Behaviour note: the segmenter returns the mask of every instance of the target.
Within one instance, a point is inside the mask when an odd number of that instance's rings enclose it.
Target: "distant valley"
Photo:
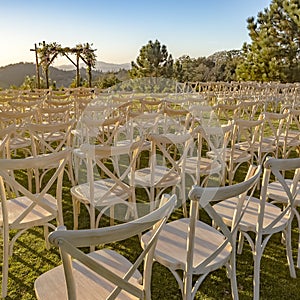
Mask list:
[[[5,89],[14,86],[19,87],[23,82],[27,75],[31,77],[36,75],[36,69],[35,64],[31,63],[22,63],[13,64],[2,67],[0,67],[0,88]],[[63,86],[66,87],[70,86],[76,75],[76,71],[74,65],[60,65],[62,66],[50,67],[49,70],[49,76],[52,82],[56,81],[56,86],[59,87]],[[98,77],[107,72],[117,72],[123,69],[129,70],[131,66],[130,63],[120,64],[115,64],[98,61],[97,60],[95,68],[92,71],[92,75],[93,79]],[[80,70],[81,75],[84,79],[86,76],[86,71],[83,63]]]

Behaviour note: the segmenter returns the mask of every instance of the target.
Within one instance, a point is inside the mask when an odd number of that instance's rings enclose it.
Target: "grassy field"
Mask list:
[[[47,250],[44,242],[42,228],[35,228],[29,230],[18,239],[14,248],[14,254],[10,261],[8,289],[9,290],[7,299],[36,299],[33,287],[35,279],[41,274],[50,269],[56,266],[61,262],[58,250],[54,248]],[[290,278],[289,272],[285,255],[285,248],[281,241],[281,236],[278,233],[271,238],[263,255],[261,270],[261,299],[300,299],[300,272],[297,268],[298,279],[294,279]],[[176,282],[171,273],[165,268],[155,262],[153,271],[152,292],[152,299],[181,299],[181,295]],[[210,274],[205,280],[197,294],[196,299],[231,299],[230,283],[226,276],[225,268]],[[237,275],[240,299],[252,299],[252,281],[253,265],[252,256],[249,245],[245,243],[243,253],[237,256]],[[130,259],[135,258],[141,249],[138,238],[133,238],[126,241],[109,245],[111,247],[119,251]],[[66,176],[64,183],[64,203],[63,203],[65,223],[68,229],[73,227],[72,203],[69,190],[71,185]],[[87,228],[89,223],[89,217],[84,207],[82,210],[79,221],[80,228]],[[293,229],[293,241],[294,257],[296,260],[296,253],[298,233],[297,229]],[[178,209],[172,214],[171,219],[175,219],[181,217],[182,213],[181,209]]]

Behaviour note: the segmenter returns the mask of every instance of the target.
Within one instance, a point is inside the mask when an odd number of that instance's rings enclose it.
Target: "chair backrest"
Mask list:
[[[122,290],[124,290],[140,299],[147,299],[151,296],[144,294],[150,292],[151,269],[156,242],[159,234],[165,223],[174,209],[176,202],[176,196],[163,195],[160,207],[148,214],[140,218],[134,220],[130,222],[108,227],[104,227],[95,229],[81,230],[60,230],[50,233],[49,237],[49,241],[56,246],[60,248],[65,274],[66,281],[68,292],[68,299],[76,299],[76,286],[73,275],[71,258],[75,258],[88,268],[117,286],[106,299],[115,299]],[[126,274],[123,278],[109,270],[97,262],[90,256],[77,248],[100,244],[103,245],[114,242],[121,241],[142,233],[153,228],[151,241],[138,257]],[[144,272],[143,285],[139,288],[129,282],[131,277],[144,261]]]
[[[70,154],[69,149],[58,153],[38,156],[39,157],[31,157],[24,159],[2,159],[0,166],[0,186],[3,218],[4,226],[9,224],[5,224],[8,220],[8,214],[6,202],[15,196],[23,196],[27,197],[30,204],[22,213],[10,226],[10,228],[17,228],[33,209],[38,206],[49,212],[54,218],[58,217],[59,225],[63,224],[62,209],[62,187],[63,173],[67,158]],[[30,184],[23,183],[18,181],[18,177],[16,173],[22,171],[30,175],[33,173],[34,177],[34,183],[35,191],[31,190]],[[55,187],[55,198],[57,202],[55,208],[53,203],[44,195],[49,194],[52,187]],[[54,169],[54,172],[48,172]],[[13,194],[9,192],[13,190]]]
[[[299,190],[300,170],[300,158],[283,159],[279,159],[268,157],[267,158],[264,164],[264,172],[262,182],[261,192],[260,197],[260,209],[259,207],[260,214],[258,219],[257,228],[258,232],[270,232],[284,217],[291,216],[292,212],[295,207],[295,199],[297,194]],[[271,174],[273,174],[282,187],[283,190],[286,194],[287,202],[283,209],[281,214],[276,217],[272,222],[265,227],[263,223],[265,202],[266,203],[268,195],[268,185],[270,182],[270,178]],[[292,183],[290,187],[284,177],[287,171],[294,171],[294,175]],[[293,220],[290,218],[290,222]]]
[[[218,116],[221,123],[223,124],[228,122],[228,120],[234,120],[239,117],[240,111],[240,109],[239,104],[234,103],[228,104],[218,103],[217,105],[213,107],[213,108]]]
[[[231,141],[232,141],[232,136],[234,125],[231,120],[227,123],[220,126],[211,126],[207,125],[199,127],[200,133],[199,154],[197,155],[203,156],[205,155],[212,159],[218,165],[220,170],[219,174],[220,178],[223,178],[222,182],[225,180],[226,160],[226,150],[229,149]],[[207,152],[203,154],[205,147],[207,148]]]
[[[58,152],[66,148],[71,148],[71,131],[74,125],[74,119],[73,121],[48,124],[28,124],[27,126],[29,134],[31,138],[32,144],[32,151],[35,156],[40,154],[53,153]]]
[[[9,145],[11,137],[15,131],[15,125],[13,124],[9,126],[0,130],[0,157],[3,158],[7,158],[11,155],[9,155],[10,149]]]
[[[259,118],[264,120],[263,139],[267,138],[271,139],[271,143],[276,146],[276,150],[274,152],[276,159],[278,155],[282,149],[281,149],[283,145],[280,144],[280,141],[285,138],[284,137],[287,133],[288,124],[289,118],[289,112],[281,113],[276,113],[266,112],[262,114],[261,114]]]
[[[184,161],[190,148],[188,144],[192,142],[192,135],[189,133],[178,134],[168,133],[166,134],[150,134],[148,138],[151,143],[151,156],[149,159],[150,168],[154,171],[150,173],[151,178],[151,182],[153,185],[157,185],[169,178],[171,174],[175,172],[180,175],[183,170],[185,162]],[[155,169],[160,168],[163,175],[159,177],[159,182],[155,177]]]
[[[284,110],[284,114],[287,111],[289,114],[289,119],[287,129],[282,140],[284,149],[283,150],[283,158],[288,158],[292,151],[296,149],[299,146],[300,142],[300,110],[297,106],[297,109],[293,108],[288,108]]]
[[[234,150],[241,150],[246,151],[251,154],[252,160],[252,164],[255,158],[257,164],[260,164],[261,156],[261,147],[263,131],[264,119],[254,120],[250,120],[236,119],[234,122],[234,127],[232,139],[232,160],[235,155],[236,151]]]
[[[38,111],[39,123],[43,123],[48,124],[54,123],[67,122],[71,120],[73,116],[72,115],[71,110],[72,112],[72,108],[69,106],[43,106],[38,109]]]
[[[254,120],[256,119],[256,115],[260,113],[262,108],[262,104],[258,101],[254,100],[249,100],[249,98],[246,99],[248,100],[241,99],[239,104],[240,108],[240,118],[246,120]]]
[[[134,194],[133,187],[130,183],[133,177],[128,178],[129,174],[134,177],[134,171],[137,157],[140,151],[142,150],[143,140],[138,141],[134,141],[130,144],[114,146],[104,145],[82,145],[81,149],[85,156],[86,162],[86,179],[79,179],[88,183],[87,189],[85,192],[86,196],[94,207],[101,207],[104,201],[111,200],[112,204],[122,200],[131,199],[134,203]]]
[[[191,200],[189,232],[187,248],[188,247],[187,265],[186,269],[191,270],[193,263],[193,255],[194,247],[193,247],[195,235],[195,226],[198,215],[199,206],[203,208],[208,214],[217,227],[221,230],[225,237],[223,242],[213,254],[203,261],[200,268],[204,270],[213,260],[216,257],[221,253],[224,248],[231,244],[233,253],[235,252],[236,236],[237,228],[243,214],[244,209],[243,207],[247,192],[250,191],[253,193],[261,173],[261,167],[251,166],[244,181],[240,183],[232,185],[219,187],[206,187],[194,186],[188,195]],[[239,197],[239,198],[232,223],[231,229],[229,229],[215,210],[212,204],[218,201],[225,200],[232,197]]]

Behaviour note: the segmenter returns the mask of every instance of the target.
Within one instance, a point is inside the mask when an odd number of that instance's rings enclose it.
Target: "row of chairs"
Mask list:
[[[144,218],[120,225],[104,228],[86,230],[58,231],[50,235],[50,242],[61,249],[63,265],[55,268],[40,276],[35,283],[36,293],[40,299],[49,299],[49,295],[53,295],[53,290],[58,298],[63,298],[68,294],[70,300],[76,296],[91,300],[94,295],[102,295],[107,299],[129,297],[126,293],[131,293],[139,299],[150,298],[151,291],[150,286],[152,264],[154,260],[168,268],[175,277],[181,290],[183,299],[193,299],[202,282],[209,273],[226,265],[231,283],[233,299],[238,299],[238,290],[236,274],[236,242],[238,233],[247,238],[252,248],[254,260],[254,282],[253,299],[259,299],[260,271],[260,264],[263,252],[271,236],[278,232],[283,232],[285,236],[288,263],[292,277],[296,277],[292,255],[291,240],[291,222],[296,211],[295,200],[299,190],[295,187],[290,189],[280,172],[290,170],[297,170],[293,181],[298,186],[300,165],[300,159],[278,159],[272,158],[265,161],[262,187],[259,199],[253,196],[262,171],[260,167],[254,167],[250,169],[244,181],[237,184],[221,187],[204,187],[196,186],[191,190],[189,195],[191,200],[190,216],[166,223],[160,230],[159,235],[155,235],[157,231],[143,232],[151,226],[143,226]],[[135,263],[129,263],[119,254],[110,250],[98,250],[87,255],[76,248],[110,242],[129,237],[141,233],[141,244],[146,254],[152,246],[151,254],[146,256],[143,276],[135,273],[136,268],[141,261],[140,255]],[[278,194],[272,194],[273,184],[280,186],[281,195],[286,204],[283,210],[267,201],[268,197],[278,199]],[[214,228],[199,219],[199,207],[205,210],[213,221]],[[169,215],[175,206],[174,197],[170,197],[173,201],[166,210]],[[154,225],[148,220],[158,212],[154,210],[146,217],[148,225]],[[278,180],[269,185],[271,173]],[[255,233],[255,240],[251,239],[249,232]],[[133,288],[133,284],[138,286],[138,290]],[[167,220],[165,213],[163,221]],[[120,264],[125,268],[120,270]],[[66,277],[64,281],[63,269]],[[158,211],[163,210],[163,205]],[[77,260],[71,261],[71,257]]]
[[[180,170],[172,181],[164,182],[165,187],[177,186],[184,190],[186,184],[185,175],[189,174],[194,184],[206,184],[209,176],[213,174],[218,174],[224,185],[226,176],[231,185],[236,172],[242,163],[255,163],[261,164],[265,156],[272,153],[275,157],[279,157],[278,151],[282,152],[282,157],[286,157],[293,150],[299,148],[299,141],[297,133],[297,129],[292,131],[293,135],[288,144],[285,140],[289,137],[286,130],[286,125],[282,125],[283,122],[288,123],[287,118],[292,115],[287,113],[282,114],[266,113],[260,116],[258,120],[250,121],[236,119],[225,125],[213,125],[202,116],[198,119],[194,129],[189,126],[195,121],[190,121],[189,111],[175,110],[170,113],[171,109],[166,110],[171,118],[166,119],[164,114],[156,113],[135,114],[132,119],[127,119],[127,105],[123,116],[117,115],[103,121],[100,116],[96,114],[95,106],[91,108],[92,116],[88,110],[81,123],[86,125],[87,129],[80,134],[85,140],[79,140],[79,144],[95,142],[90,140],[91,135],[99,144],[113,145],[116,153],[118,144],[124,146],[124,142],[133,142],[133,127],[138,130],[138,135],[147,134],[148,127],[155,132],[155,127],[159,125],[165,133],[168,123],[172,118],[176,126],[171,129],[178,134],[172,136],[173,141],[159,142],[161,149],[167,145],[181,145],[182,158],[176,161],[167,160],[176,168]],[[46,125],[28,124],[24,128],[29,135],[20,141],[20,137],[11,140],[15,141],[14,149],[20,148],[22,142],[29,154],[29,145],[33,146],[34,155],[49,152],[58,151],[65,147],[71,148],[71,132],[74,127],[73,121],[67,123],[51,124]],[[148,182],[143,179],[149,174],[155,174],[153,165],[144,170],[136,172],[138,185],[148,188],[149,199],[154,200],[155,186],[159,186],[171,173],[160,171],[160,178],[147,178]],[[73,184],[78,181],[78,164],[75,164],[75,178],[74,180],[71,159],[68,165],[69,177]],[[74,221],[77,225],[78,205],[76,198],[83,199],[79,194],[74,196]],[[271,129],[273,136],[264,138],[262,132]],[[151,143],[154,145],[150,156],[154,156],[156,143]],[[181,196],[182,202],[185,203],[185,194],[183,190]],[[78,151],[74,150],[75,156],[74,161],[77,160]],[[118,137],[123,132],[127,132],[125,137]],[[206,146],[206,158],[202,153]],[[155,136],[151,134],[151,139],[155,142]],[[180,132],[185,140],[179,139]],[[55,150],[51,144],[56,141]],[[100,111],[103,116],[103,105]],[[206,176],[203,182],[201,176]],[[85,205],[87,200],[82,200]],[[102,129],[98,129],[101,123]],[[180,140],[176,144],[175,139]],[[275,119],[275,123],[270,122]],[[200,164],[200,168],[195,167]],[[297,119],[294,114],[293,118]]]
[[[174,171],[176,168],[175,166],[177,165],[178,170],[182,170],[184,162],[178,158],[178,154],[175,159],[174,157],[170,156],[170,152],[171,153],[177,154],[173,147],[171,150],[164,150],[166,145],[171,145],[178,144],[184,146],[182,151],[179,150],[179,154],[184,155],[188,152],[186,145],[193,145],[194,141],[193,135],[194,133],[188,130],[184,124],[186,124],[186,112],[185,115],[184,122],[176,122],[179,120],[174,117],[179,115],[173,114],[173,116],[176,121],[174,122],[166,123],[167,119],[166,119],[164,114],[158,115],[156,122],[154,122],[157,126],[156,130],[163,130],[156,133],[151,126],[150,128],[150,134],[147,126],[146,125],[147,140],[136,141],[136,144],[126,144],[126,139],[121,138],[116,142],[120,142],[121,146],[123,143],[123,151],[130,148],[130,153],[134,152],[137,161],[137,159],[139,152],[149,149],[149,145],[151,145],[150,150],[152,150],[153,155],[150,155],[150,162],[154,165],[155,161],[153,157],[155,153],[160,153],[161,157],[169,160],[169,167],[173,162],[176,163],[173,169],[169,168]],[[120,158],[123,153],[116,152],[116,148],[108,148],[111,147],[117,147],[117,145],[112,145],[107,145],[106,144],[107,148],[95,145],[95,147],[92,147],[92,153],[89,147],[85,149],[83,147],[80,149],[90,155],[85,156],[91,160],[89,163],[94,168],[93,160],[98,159],[102,164],[100,168],[103,171],[108,166],[103,163],[103,159],[107,159],[108,156],[112,156],[111,153]],[[166,173],[170,171],[169,170],[163,169],[163,172],[160,172],[164,175],[155,183],[159,183],[156,187],[161,191],[162,186],[158,185],[162,183],[162,179],[166,180],[167,179],[172,183],[171,186],[173,186],[181,180],[178,176],[177,179],[174,177],[169,178],[171,173]],[[141,131],[141,118],[130,120],[127,119],[125,123],[120,123],[120,129],[124,130],[124,125],[130,124],[130,128],[132,128],[131,123],[136,123],[140,133]],[[185,133],[187,136],[186,141],[184,135],[180,136],[177,132],[173,132],[165,134],[165,136],[162,134],[164,129],[165,129],[168,123],[168,128],[173,130],[177,129],[181,130],[181,133]],[[145,171],[140,171],[140,178],[144,178],[148,176],[149,181],[149,175],[154,175],[149,168],[146,174]],[[130,174],[132,175],[138,172],[128,171],[122,179],[128,178]],[[105,131],[105,135],[102,139],[102,144],[107,141],[107,134],[110,134]],[[40,165],[31,160],[33,168]],[[153,186],[149,185],[151,191],[149,195],[153,195]],[[118,166],[118,161],[113,161],[111,165]],[[109,128],[115,129],[115,124],[109,124]],[[3,149],[8,145],[8,142],[3,142]],[[88,183],[95,182],[90,176],[89,178]],[[66,164],[70,158],[69,153],[65,160]],[[94,154],[99,150],[99,151],[102,152],[99,156]],[[99,132],[103,133],[103,130],[108,128],[106,126]],[[57,163],[52,163],[51,166],[57,166]],[[200,129],[204,129],[196,127],[199,131],[201,135]],[[157,148],[161,151],[153,151]],[[40,145],[40,148],[43,149],[43,145]],[[208,131],[206,127],[204,133]],[[125,127],[125,132],[127,132],[126,125]],[[144,183],[139,186],[145,186]],[[227,132],[232,132],[232,126],[230,131]],[[121,184],[122,180],[120,180],[119,185]],[[203,131],[201,136],[204,136]],[[7,138],[2,140],[7,141]],[[216,149],[220,149],[217,146]],[[25,166],[30,166],[29,164]],[[152,206],[152,211],[154,208]],[[160,117],[163,115],[163,118]],[[223,130],[220,131],[223,133]],[[90,154],[93,154],[91,157]],[[185,188],[185,185],[182,186]],[[94,205],[91,206],[94,208]],[[182,197],[184,197],[182,193]],[[152,201],[153,203],[156,201]],[[139,122],[132,122],[137,121]],[[108,175],[109,173],[105,174]],[[170,174],[167,176],[165,175]],[[232,125],[237,126],[238,125]],[[130,130],[127,131],[130,132]],[[58,152],[61,153],[61,151]],[[89,191],[88,190],[87,195]],[[157,194],[160,195],[162,194]]]

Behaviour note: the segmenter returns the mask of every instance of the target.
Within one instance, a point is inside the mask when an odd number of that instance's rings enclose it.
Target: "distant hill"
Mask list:
[[[118,64],[108,63],[101,61],[97,61],[94,68],[96,71],[105,72],[117,72],[123,69],[128,70],[131,68],[131,64],[130,63]],[[58,69],[67,71],[74,70],[75,68],[75,66],[71,64],[68,65],[60,65],[55,67],[58,68]],[[85,67],[85,64],[82,63],[81,65],[80,63],[80,67]]]
[[[19,86],[24,82],[24,78],[28,75],[29,76],[34,76],[36,72],[35,68],[35,64],[31,63],[17,63],[19,64],[14,64],[3,67],[0,67],[0,87],[3,88],[8,88],[12,85]]]
[[[35,64],[31,63],[25,63],[21,63],[13,64],[2,67],[0,67],[0,88],[8,88],[13,85],[19,87],[23,83],[26,76],[34,76],[36,73],[36,69]],[[76,76],[76,71],[73,66],[65,66],[65,70],[62,65],[61,67],[49,67],[49,77],[52,82],[56,81],[56,86],[59,87],[63,86],[68,88]],[[92,75],[93,79],[95,79],[103,74],[103,73],[112,71],[113,72],[117,72],[122,69],[128,70],[130,68],[130,64],[110,64],[98,61],[95,70],[92,71]],[[81,67],[80,72],[81,75],[84,79],[86,76],[86,70]],[[42,74],[42,72],[39,73]]]

